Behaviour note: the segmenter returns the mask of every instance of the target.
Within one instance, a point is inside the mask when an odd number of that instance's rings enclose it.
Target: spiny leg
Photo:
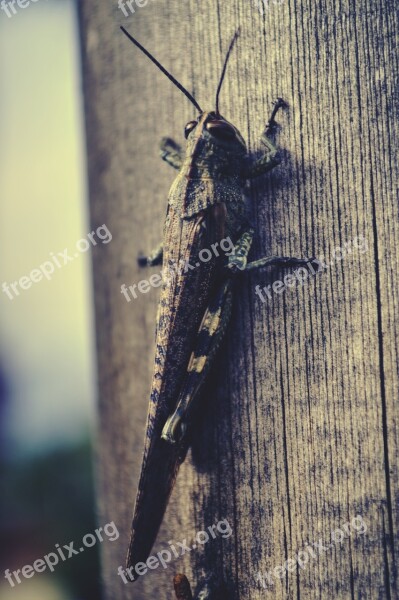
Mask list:
[[[156,266],[162,264],[163,256],[163,244],[161,243],[147,256],[141,256],[143,255],[138,256],[137,260],[140,267],[151,266]]]
[[[180,146],[170,138],[162,138],[160,146],[161,154],[161,158],[166,162],[176,169],[180,169],[182,165],[183,161],[182,151]]]
[[[272,266],[282,267],[299,266],[303,266],[319,262],[314,258],[306,258],[288,257],[270,256],[247,263],[247,258],[252,242],[254,231],[250,226],[249,228],[245,230],[235,245],[233,254],[230,255],[228,260],[227,269],[234,273],[241,271],[253,270],[257,268]]]
[[[227,327],[231,315],[232,301],[232,283],[230,278],[221,284],[205,312],[187,368],[186,376],[182,386],[174,413],[168,418],[163,429],[161,437],[166,441],[173,444],[181,441],[184,436],[193,406],[199,390],[205,379]]]
[[[278,155],[278,151],[275,145],[270,138],[269,135],[276,127],[275,117],[279,109],[288,105],[279,97],[274,104],[272,114],[266,126],[266,128],[261,138],[261,142],[267,147],[267,152],[262,156],[252,165],[249,168],[245,175],[248,178],[253,178],[261,175],[269,171],[282,161]]]
[[[304,266],[308,266],[317,260],[313,258],[280,257],[278,256],[270,256],[248,263],[245,268],[245,271],[251,270],[263,267],[275,266],[279,267]]]

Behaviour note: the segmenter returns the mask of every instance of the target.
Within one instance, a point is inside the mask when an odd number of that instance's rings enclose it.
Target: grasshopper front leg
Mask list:
[[[278,150],[273,142],[270,138],[269,135],[276,127],[275,117],[279,109],[287,107],[286,103],[283,99],[279,98],[275,102],[272,114],[268,122],[264,133],[261,138],[261,141],[266,147],[268,151],[245,171],[244,175],[248,180],[264,174],[271,170],[281,162],[281,158],[279,157]]]
[[[181,147],[175,142],[170,138],[164,137],[161,141],[160,148],[161,158],[170,165],[176,169],[180,169],[182,165],[183,161],[183,157]]]

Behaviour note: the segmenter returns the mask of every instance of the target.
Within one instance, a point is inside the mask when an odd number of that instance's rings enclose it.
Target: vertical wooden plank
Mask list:
[[[92,224],[106,223],[114,238],[94,264],[100,398],[99,449],[99,509],[101,523],[114,519],[122,535],[116,543],[103,545],[105,599],[171,598],[173,571],[184,571],[195,583],[211,572],[226,583],[231,599],[397,598],[394,546],[398,544],[398,323],[394,313],[398,305],[398,89],[398,13],[394,2],[339,0],[270,2],[261,16],[254,1],[151,1],[126,18],[116,4],[87,1],[80,7],[89,163]],[[119,23],[131,30],[207,108],[211,107],[224,55],[232,33],[239,24],[242,32],[222,91],[222,113],[238,127],[255,151],[274,96],[283,96],[291,109],[279,118],[282,127],[278,138],[284,157],[282,166],[249,187],[257,233],[252,254],[314,255],[324,258],[329,268],[276,294],[271,286],[287,272],[261,272],[246,277],[238,288],[232,324],[212,377],[204,392],[204,409],[190,456],[184,464],[154,552],[168,545],[169,540],[192,542],[196,533],[225,518],[232,527],[232,536],[217,536],[164,569],[159,569],[127,587],[117,575],[117,567],[124,562],[139,468],[151,369],[157,290],[127,302],[119,289],[149,276],[136,268],[135,256],[155,245],[160,237],[168,190],[174,174],[158,158],[159,138],[169,134],[181,143],[183,125],[195,115],[186,99],[118,32]],[[254,291],[257,285],[265,289],[262,300]]]

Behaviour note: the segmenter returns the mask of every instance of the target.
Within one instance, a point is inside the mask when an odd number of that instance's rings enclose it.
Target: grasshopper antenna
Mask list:
[[[123,32],[129,39],[133,43],[163,72],[168,78],[191,102],[202,115],[203,111],[193,96],[172,76],[142,45],[122,26],[119,27]]]
[[[231,53],[236,40],[238,37],[240,33],[240,28],[238,28],[233,37],[230,43],[230,45],[225,59],[223,68],[216,94],[216,114],[219,115],[219,97],[221,89],[225,75],[228,62]]]

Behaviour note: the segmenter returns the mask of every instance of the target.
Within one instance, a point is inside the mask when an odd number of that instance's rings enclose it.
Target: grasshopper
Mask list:
[[[156,350],[142,469],[138,487],[127,566],[131,579],[135,581],[141,573],[134,566],[146,562],[158,533],[179,468],[186,455],[189,443],[189,425],[199,393],[227,327],[231,313],[233,296],[233,283],[239,273],[273,265],[278,266],[305,265],[310,259],[270,256],[251,262],[247,261],[254,232],[247,215],[243,191],[247,180],[262,175],[280,163],[278,152],[270,137],[276,126],[275,115],[285,104],[280,98],[276,102],[262,138],[266,151],[257,161],[249,157],[245,141],[237,128],[219,113],[219,97],[229,58],[238,33],[234,35],[227,53],[216,94],[216,110],[203,111],[195,99],[140,43],[121,27],[126,36],[185,94],[199,114],[185,126],[186,150],[184,155],[178,143],[164,137],[161,146],[161,157],[179,172],[170,190],[162,243],[151,255],[138,259],[141,266],[186,264],[190,262],[196,265],[194,269],[176,271],[162,285],[156,325]],[[197,262],[201,250],[214,247],[228,236],[234,245],[234,251],[228,255],[216,255],[206,262]]]

